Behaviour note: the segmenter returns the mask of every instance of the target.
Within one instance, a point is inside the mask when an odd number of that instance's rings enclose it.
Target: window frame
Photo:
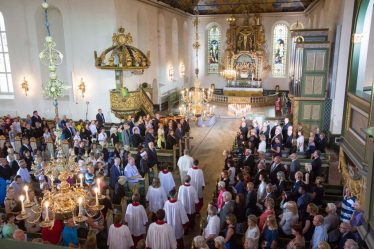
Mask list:
[[[288,54],[290,41],[290,27],[288,23],[284,21],[279,21],[274,24],[272,28],[272,33],[271,43],[272,41],[271,49],[272,47],[271,56],[271,74],[273,78],[287,78],[288,76],[288,71],[289,58]],[[280,75],[276,75],[274,74],[275,56],[275,40],[276,28],[280,26],[284,26],[287,30],[286,36],[284,37],[285,39],[284,51],[285,56],[284,61],[284,69],[282,74]]]
[[[207,34],[206,39],[207,37],[206,42],[207,52],[206,56],[207,74],[219,74],[219,66],[221,59],[221,46],[222,40],[221,42],[222,36],[222,30],[221,26],[217,23],[209,23],[206,29]],[[210,57],[211,59],[210,52],[210,47],[211,33],[210,35],[211,30],[215,27],[216,27],[218,31],[218,40],[217,38],[218,44],[218,56],[217,69],[211,69],[210,65],[214,63],[210,63]]]
[[[12,73],[10,60],[10,56],[7,36],[7,32],[5,22],[4,16],[0,10],[0,23],[4,24],[0,26],[0,60],[3,60],[4,70],[5,71],[0,71],[0,75],[5,75],[5,80],[7,91],[2,91],[0,87],[0,99],[13,99],[15,93],[14,89]],[[4,43],[6,43],[6,52],[4,48],[4,47]],[[6,58],[8,58],[8,64],[6,59]],[[5,38],[2,36],[5,35]]]

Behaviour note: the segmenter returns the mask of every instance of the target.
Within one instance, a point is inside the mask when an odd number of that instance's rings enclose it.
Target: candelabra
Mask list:
[[[44,218],[40,223],[40,227],[53,227],[55,216],[65,217],[72,216],[75,222],[79,223],[87,220],[87,216],[93,217],[105,207],[98,200],[106,198],[101,193],[101,179],[98,178],[95,186],[86,186],[83,184],[84,176],[80,172],[79,164],[75,162],[76,156],[72,153],[68,159],[64,155],[60,139],[58,139],[62,131],[58,129],[55,133],[56,137],[57,157],[51,160],[48,164],[44,164],[42,171],[44,175],[48,176],[50,181],[49,188],[43,191],[43,197],[39,203],[34,200],[30,200],[28,194],[28,186],[25,186],[24,189],[26,196],[22,195],[20,197],[22,208],[21,214],[16,217],[20,220],[25,220],[30,223],[38,223],[44,212]],[[39,173],[40,170],[34,164],[32,168],[32,173]],[[25,207],[30,209],[36,215],[30,215],[25,211]],[[76,179],[74,184],[73,179]]]
[[[195,40],[193,44],[193,47],[195,50],[196,65],[195,72],[196,77],[194,83],[194,88],[190,89],[186,88],[181,91],[181,101],[182,105],[179,107],[180,115],[190,117],[202,116],[207,115],[214,115],[214,108],[209,108],[208,102],[211,100],[213,93],[214,88],[212,86],[207,89],[201,88],[201,84],[198,75],[199,75],[198,60],[198,50],[200,47],[198,30],[199,20],[197,14],[193,22],[195,28]]]

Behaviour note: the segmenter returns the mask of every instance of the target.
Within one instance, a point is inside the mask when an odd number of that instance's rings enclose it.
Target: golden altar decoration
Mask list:
[[[125,115],[134,114],[140,111],[150,114],[153,114],[153,102],[140,85],[139,89],[136,91],[129,92],[124,83],[124,71],[130,71],[131,73],[136,75],[143,74],[145,69],[149,68],[151,64],[150,57],[150,50],[145,54],[139,49],[131,45],[133,43],[133,39],[131,33],[126,33],[124,28],[120,27],[117,33],[112,34],[112,45],[106,49],[98,56],[97,51],[94,51],[95,65],[97,69],[111,70],[115,71],[116,88],[110,91],[110,97],[111,109],[117,118],[124,118]]]
[[[267,52],[265,48],[266,44],[264,29],[259,14],[252,17],[247,15],[244,19],[243,23],[239,25],[235,17],[227,18],[229,24],[229,28],[226,33],[226,42],[227,46],[221,64],[221,74],[227,81],[229,86],[235,86],[261,88],[262,86],[262,80],[266,71],[270,69],[267,57]],[[235,76],[233,77],[232,69],[235,71]]]

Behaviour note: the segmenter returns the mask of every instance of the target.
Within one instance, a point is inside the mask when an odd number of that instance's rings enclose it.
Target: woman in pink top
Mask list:
[[[221,208],[223,205],[223,193],[226,191],[225,186],[225,182],[221,181],[219,181],[217,187],[218,185],[218,190],[219,192],[217,200],[217,205],[218,209],[222,209]]]

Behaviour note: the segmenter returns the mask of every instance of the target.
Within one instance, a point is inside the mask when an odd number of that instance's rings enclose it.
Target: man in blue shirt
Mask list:
[[[315,228],[311,243],[312,245],[312,249],[318,249],[318,243],[321,241],[327,241],[328,237],[328,235],[326,227],[324,224],[324,217],[321,215],[316,215],[313,220],[313,224],[315,227]]]
[[[135,160],[133,157],[129,157],[128,160],[128,164],[126,165],[124,173],[130,188],[134,193],[137,190],[139,181],[142,177],[139,173],[137,168],[135,164]]]

